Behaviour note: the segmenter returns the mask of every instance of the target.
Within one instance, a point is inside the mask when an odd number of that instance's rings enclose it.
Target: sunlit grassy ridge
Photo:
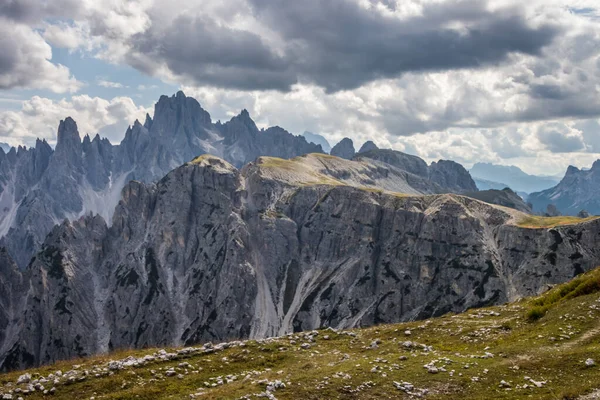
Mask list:
[[[69,384],[58,383],[53,399],[189,399],[191,394],[201,399],[222,399],[251,398],[267,390],[267,384],[279,381],[285,385],[270,392],[277,399],[349,399],[412,398],[397,386],[411,384],[413,393],[425,393],[426,399],[572,399],[600,388],[600,374],[597,365],[586,366],[585,361],[591,358],[600,363],[600,294],[597,283],[600,271],[596,270],[558,287],[542,296],[507,305],[475,310],[425,321],[386,325],[343,332],[322,331],[302,333],[261,341],[249,341],[215,352],[201,348],[192,354],[182,354],[169,361],[151,361],[142,366],[109,370],[106,363],[131,355],[138,357],[156,353],[156,349],[120,352],[116,354],[60,363],[28,371],[34,380],[60,369],[63,373],[75,367],[81,377],[88,371],[87,377]],[[1,394],[13,389],[21,371],[0,375]],[[527,311],[538,305],[546,307],[545,315],[533,323],[528,320]],[[25,397],[29,399],[46,398],[39,390]],[[169,370],[175,371],[175,376],[167,376]]]
[[[546,217],[529,215],[516,222],[518,226],[526,228],[549,228],[566,225],[572,225],[590,221],[597,219],[599,217],[580,218],[572,216]]]

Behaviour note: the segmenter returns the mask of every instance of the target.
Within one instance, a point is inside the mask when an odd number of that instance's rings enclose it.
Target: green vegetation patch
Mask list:
[[[545,316],[548,311],[559,303],[565,301],[579,297],[600,292],[600,268],[598,268],[578,276],[568,283],[562,284],[539,297],[530,301],[530,307],[526,314],[526,318],[530,321],[536,321]]]

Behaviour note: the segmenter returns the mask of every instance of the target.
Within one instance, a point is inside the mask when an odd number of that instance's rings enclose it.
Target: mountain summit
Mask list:
[[[587,170],[578,168],[573,166],[569,166],[563,179],[555,186],[546,190],[532,194],[528,197],[528,201],[532,203],[535,212],[544,212],[548,205],[553,205],[562,213],[566,215],[577,215],[580,211],[584,210],[593,215],[600,215],[600,159],[593,163],[592,168]]]

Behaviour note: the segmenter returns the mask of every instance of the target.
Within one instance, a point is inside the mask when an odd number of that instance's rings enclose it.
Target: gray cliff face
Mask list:
[[[440,161],[432,163],[429,168],[429,179],[443,187],[447,188],[454,193],[476,192],[478,190],[474,181],[467,170],[460,164],[453,161],[445,160],[440,160]]]
[[[244,337],[262,337],[328,326],[344,328],[415,319],[511,300],[540,292],[546,285],[562,282],[599,264],[600,252],[596,244],[600,228],[598,221],[552,229],[524,229],[511,224],[524,214],[456,195],[406,196],[357,188],[336,180],[324,185],[312,171],[317,162],[313,156],[283,163],[265,157],[239,171],[227,162],[205,155],[173,171],[154,185],[131,181],[124,189],[110,228],[100,216],[89,216],[53,228],[40,252],[22,275],[0,252],[0,268],[12,271],[0,281],[0,288],[26,286],[9,304],[3,303],[0,318],[8,327],[0,345],[2,368],[8,369],[127,347],[179,345]],[[307,163],[306,167],[295,169],[295,163]]]
[[[478,190],[474,181],[467,170],[461,165],[453,161],[441,160],[428,166],[425,161],[416,156],[403,153],[398,151],[386,149],[376,149],[364,152],[361,152],[354,157],[355,160],[374,160],[407,172],[409,174],[406,178],[410,181],[411,186],[421,188],[421,193],[462,193],[475,192]]]
[[[532,214],[532,209],[520,196],[509,188],[505,188],[501,190],[492,189],[488,190],[483,190],[476,192],[465,193],[466,196],[480,200],[485,202],[515,209],[528,214]]]
[[[545,212],[548,205],[553,204],[562,214],[569,215],[576,215],[582,210],[586,210],[593,215],[600,215],[600,195],[599,191],[600,183],[600,159],[593,164],[592,169],[586,170],[581,170],[573,166],[569,167],[564,177],[556,186],[546,190],[531,194],[527,200],[533,204],[534,211],[539,212]]]
[[[66,219],[76,219],[90,212],[99,214],[110,224],[121,190],[128,181],[133,179],[148,183],[157,181],[173,169],[201,154],[210,153],[223,157],[239,167],[263,155],[289,158],[312,152],[322,152],[321,147],[293,135],[279,127],[259,131],[246,111],[224,124],[213,124],[209,115],[196,100],[179,92],[172,97],[162,96],[155,106],[154,118],[147,116],[143,125],[137,121],[127,131],[121,145],[114,145],[97,135],[92,139],[87,135],[81,140],[76,123],[70,117],[61,122],[57,134],[57,145],[55,151],[44,141],[38,140],[34,148],[12,148],[8,153],[0,152],[0,245],[6,248],[20,267],[25,267],[53,226]]]
[[[334,156],[350,160],[353,158],[356,153],[352,140],[348,138],[344,138],[332,148],[330,154]]]

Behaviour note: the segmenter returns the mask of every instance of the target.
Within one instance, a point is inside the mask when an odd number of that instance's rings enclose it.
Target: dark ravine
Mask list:
[[[540,292],[549,285],[565,281],[600,263],[600,250],[596,245],[600,231],[600,221],[548,229],[524,229],[512,224],[525,214],[456,195],[409,196],[355,187],[322,174],[311,175],[313,182],[293,170],[295,164],[314,162],[315,154],[288,162],[262,158],[239,171],[227,162],[205,155],[172,171],[157,183],[132,182],[126,185],[109,227],[103,217],[88,215],[54,228],[29,266],[21,273],[5,252],[0,252],[0,287],[1,361],[3,370],[12,369],[121,348],[186,344],[246,337],[263,337],[326,326],[351,327],[417,319],[515,299]]]

